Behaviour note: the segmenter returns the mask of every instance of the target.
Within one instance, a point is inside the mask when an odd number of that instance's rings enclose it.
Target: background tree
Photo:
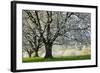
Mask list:
[[[27,52],[28,56],[31,58],[34,51],[32,48],[34,47],[31,47],[27,38],[25,36],[23,39],[23,45],[22,43],[23,47],[23,51]]]
[[[27,16],[27,15],[24,14],[23,19],[26,19],[24,20],[23,21],[23,39],[25,37],[29,43],[30,46],[35,53],[35,56],[33,57],[38,57],[39,56],[38,53],[39,48],[41,48],[43,44],[42,43],[41,37],[38,33],[37,31],[36,33],[36,28],[33,26],[31,22]],[[23,13],[24,13],[24,12],[23,11]]]

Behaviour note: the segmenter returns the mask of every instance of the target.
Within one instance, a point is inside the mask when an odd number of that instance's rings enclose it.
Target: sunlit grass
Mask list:
[[[65,61],[78,60],[84,60],[91,59],[91,56],[89,55],[83,55],[79,56],[70,56],[58,57],[49,58],[45,59],[46,58],[37,57],[33,58],[35,57],[31,58],[24,58],[21,60],[25,63],[32,62],[40,62],[53,61]]]

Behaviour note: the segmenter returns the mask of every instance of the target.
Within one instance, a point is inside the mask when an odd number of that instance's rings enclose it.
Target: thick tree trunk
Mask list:
[[[45,48],[46,51],[45,58],[53,58],[52,53],[52,45],[46,45]]]
[[[35,53],[34,57],[39,57],[38,52],[39,51],[35,51]]]
[[[32,54],[29,53],[28,56],[29,54],[29,58],[31,58]]]

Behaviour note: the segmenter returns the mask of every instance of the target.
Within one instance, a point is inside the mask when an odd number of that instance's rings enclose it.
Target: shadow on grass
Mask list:
[[[37,57],[33,58],[35,57],[31,58],[25,58],[21,59],[23,60],[23,63],[34,62],[40,62],[53,61],[65,61],[78,60],[84,60],[91,59],[91,56],[89,55],[83,55],[81,56],[70,56],[60,57],[48,58],[44,59],[46,58]]]

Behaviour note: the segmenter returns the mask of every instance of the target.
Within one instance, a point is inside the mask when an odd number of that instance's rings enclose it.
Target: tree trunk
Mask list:
[[[52,53],[52,45],[49,45],[49,44],[45,46],[46,54],[45,53],[45,58],[53,58]]]
[[[35,56],[33,57],[39,57],[38,53],[38,49],[36,52],[35,50]]]
[[[29,58],[31,58],[32,54],[29,53],[28,56],[29,54]]]

